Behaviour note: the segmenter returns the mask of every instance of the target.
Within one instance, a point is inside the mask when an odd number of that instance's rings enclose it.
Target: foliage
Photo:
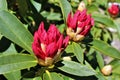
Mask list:
[[[34,32],[38,29],[39,24],[40,24],[42,20],[45,24],[45,29],[48,29],[50,24],[56,24],[57,27],[61,33],[66,35],[66,29],[67,27],[66,20],[70,12],[73,14],[77,9],[79,4],[82,0],[0,0],[0,79],[5,80],[57,80],[55,79],[62,80],[119,80],[120,78],[120,71],[119,73],[120,67],[120,50],[113,47],[111,44],[116,39],[120,40],[120,21],[119,23],[120,17],[120,12],[118,16],[113,18],[107,11],[109,2],[115,2],[120,4],[118,0],[84,0],[82,1],[86,4],[87,13],[91,15],[94,19],[95,23],[89,33],[82,41],[78,42],[70,41],[69,44],[61,56],[61,59],[53,65],[46,67],[39,65],[38,66],[38,61],[32,50],[32,45]],[[102,68],[107,65],[111,65],[112,66],[112,70],[111,74],[107,76],[105,75],[101,72]]]

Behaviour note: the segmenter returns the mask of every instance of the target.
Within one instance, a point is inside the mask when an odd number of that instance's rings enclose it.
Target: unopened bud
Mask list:
[[[111,65],[107,65],[103,67],[101,71],[105,76],[107,76],[111,74],[112,72],[112,66]]]
[[[64,59],[63,60],[67,61],[71,61],[71,57],[70,56],[66,56],[62,58]]]
[[[82,11],[86,9],[85,3],[83,1],[81,2],[80,3],[78,7],[78,10]]]
[[[35,21],[32,21],[32,26],[35,26],[36,25]]]

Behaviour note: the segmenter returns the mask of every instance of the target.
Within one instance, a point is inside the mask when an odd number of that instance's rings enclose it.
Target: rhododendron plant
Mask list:
[[[120,16],[119,12],[120,4],[120,0],[0,0],[0,80],[120,80]]]
[[[76,41],[80,41],[84,39],[84,38],[89,32],[91,28],[94,24],[94,20],[95,19],[91,18],[91,15],[87,15],[86,10],[80,11],[78,9],[72,17],[72,13],[69,13],[67,20],[67,27],[68,25],[67,30],[67,35],[69,35],[71,40]]]
[[[44,28],[44,24],[42,21],[41,23],[38,30],[35,32],[34,37],[34,41],[32,45],[32,48],[35,55],[37,56],[39,64],[44,66],[48,66],[53,64],[53,63],[57,61],[60,56],[62,51],[66,48],[67,44],[68,44],[69,38],[68,36],[64,38],[63,34],[61,34],[54,24],[51,24],[47,32]]]

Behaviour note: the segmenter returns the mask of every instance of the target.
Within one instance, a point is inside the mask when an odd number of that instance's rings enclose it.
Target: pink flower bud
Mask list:
[[[109,14],[113,17],[116,17],[119,13],[119,6],[115,4],[112,4],[108,9]]]
[[[68,36],[70,36],[70,39],[74,41],[82,41],[80,40],[85,39],[83,38],[87,35],[91,28],[94,24],[94,20],[95,19],[91,18],[91,15],[87,15],[86,10],[81,11],[77,10],[75,14],[72,16],[70,11],[69,15],[68,13],[67,23],[67,27],[68,25],[67,32],[66,30]]]
[[[35,32],[34,36],[34,40],[32,44],[32,48],[35,55],[37,56],[39,64],[44,66],[48,66],[53,64],[53,63],[57,61],[60,56],[62,51],[66,48],[67,44],[68,44],[69,38],[68,36],[64,38],[63,34],[61,34],[54,24],[51,24],[47,32],[44,28],[44,24],[42,21],[41,23],[38,30]]]

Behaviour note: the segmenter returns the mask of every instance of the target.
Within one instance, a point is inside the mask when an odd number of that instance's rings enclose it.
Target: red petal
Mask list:
[[[77,22],[79,14],[80,16],[80,11],[76,11],[76,12],[71,20],[71,22],[70,23],[72,24],[70,24],[71,28],[75,29],[77,26]]]
[[[78,18],[78,21],[83,22],[86,20],[87,16],[86,10],[83,10]]]
[[[78,27],[82,29],[81,32],[83,30],[86,24],[84,23],[86,22],[82,22],[78,24]]]
[[[54,42],[50,44],[49,44],[46,49],[46,53],[47,57],[49,57],[53,58],[57,52],[58,51],[57,46],[55,42]]]
[[[91,18],[91,23],[92,27],[94,24],[94,20],[95,19]]]
[[[44,28],[44,23],[42,21],[39,27],[38,32],[40,40],[41,43],[48,44],[47,33],[45,29]]]
[[[48,44],[48,36],[46,32],[47,31],[45,31],[41,33],[41,36],[39,36],[40,38],[41,43]]]
[[[86,36],[89,32],[91,28],[91,25],[89,25],[84,29],[85,30],[80,33],[80,34]]]
[[[60,32],[59,31],[55,25],[50,25],[50,27],[47,33],[48,35],[49,43],[53,42],[57,42],[57,40],[58,40],[60,36]]]
[[[33,42],[32,47],[33,51],[35,55],[39,58],[44,60],[46,55],[45,54],[42,50],[40,46],[38,46],[34,43]]]
[[[85,20],[85,25],[91,25],[91,17],[92,16],[88,15],[86,21]]]
[[[63,48],[67,48],[66,47],[68,44],[70,38],[69,37],[68,35],[66,38],[65,36],[65,39],[63,41]]]
[[[45,32],[44,28],[44,24],[45,23],[41,22],[38,29],[38,34],[41,35],[41,33]]]
[[[61,35],[57,43],[58,49],[61,49],[63,44],[63,35]]]
[[[67,26],[70,27],[71,19],[72,21],[71,13],[71,11],[68,15],[67,20]]]

